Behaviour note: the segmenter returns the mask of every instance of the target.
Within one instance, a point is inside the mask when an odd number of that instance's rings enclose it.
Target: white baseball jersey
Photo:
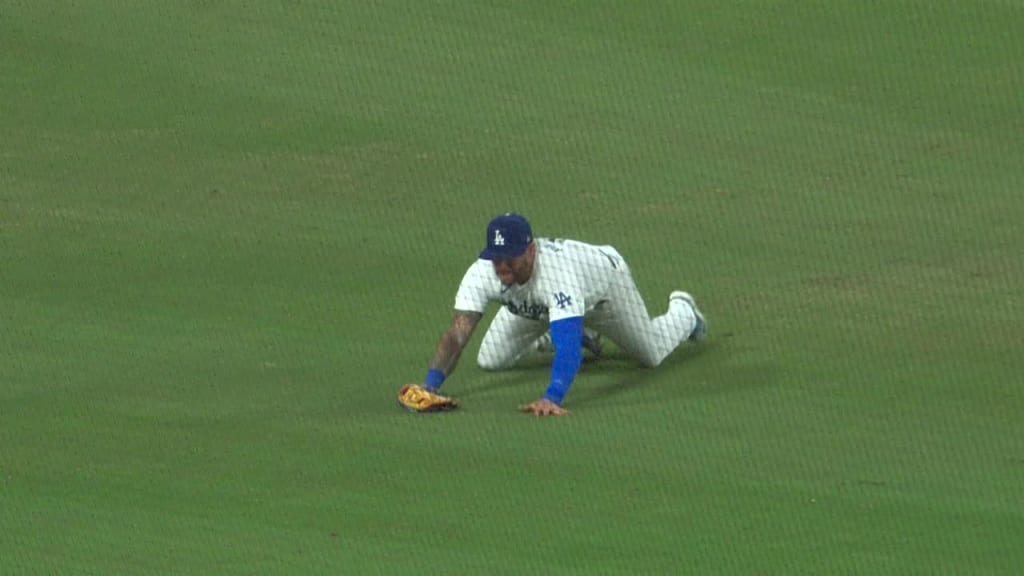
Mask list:
[[[463,278],[455,298],[455,309],[483,313],[489,301],[500,301],[507,310],[517,316],[547,322],[584,315],[601,302],[611,298],[615,276],[623,271],[624,263],[618,252],[611,246],[598,246],[571,240],[537,239],[536,259],[530,280],[524,285],[503,286],[495,271],[492,261],[480,259],[470,266]]]

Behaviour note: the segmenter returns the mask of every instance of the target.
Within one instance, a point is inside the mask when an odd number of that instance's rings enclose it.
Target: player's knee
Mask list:
[[[645,368],[655,368],[660,365],[664,357],[653,353],[639,354],[637,358],[640,364]]]
[[[481,369],[489,371],[496,371],[506,369],[508,366],[504,359],[497,355],[492,353],[489,353],[483,349],[477,354],[477,364]]]
[[[660,365],[661,361],[646,358],[642,358],[640,361],[641,366],[648,369],[655,368]]]

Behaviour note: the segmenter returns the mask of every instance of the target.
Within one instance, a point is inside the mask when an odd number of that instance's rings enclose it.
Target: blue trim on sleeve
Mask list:
[[[561,404],[573,381],[580,367],[582,360],[583,316],[577,316],[551,322],[550,327],[552,342],[555,348],[555,354],[552,367],[550,384],[545,393],[544,398],[556,404]]]

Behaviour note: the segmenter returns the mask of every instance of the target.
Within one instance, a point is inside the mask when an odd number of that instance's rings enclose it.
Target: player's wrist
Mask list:
[[[437,368],[430,368],[427,373],[424,382],[426,388],[433,390],[439,389],[447,377],[442,370]]]
[[[560,406],[564,396],[560,396],[556,394],[552,394],[551,392],[546,392],[542,399],[557,405],[555,406]]]

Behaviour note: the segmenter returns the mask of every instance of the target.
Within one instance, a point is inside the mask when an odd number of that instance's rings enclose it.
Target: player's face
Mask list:
[[[532,274],[535,253],[536,249],[534,244],[531,243],[524,254],[515,257],[500,259],[494,259],[493,264],[496,275],[498,276],[503,285],[508,286],[515,284],[525,284],[530,278]]]

